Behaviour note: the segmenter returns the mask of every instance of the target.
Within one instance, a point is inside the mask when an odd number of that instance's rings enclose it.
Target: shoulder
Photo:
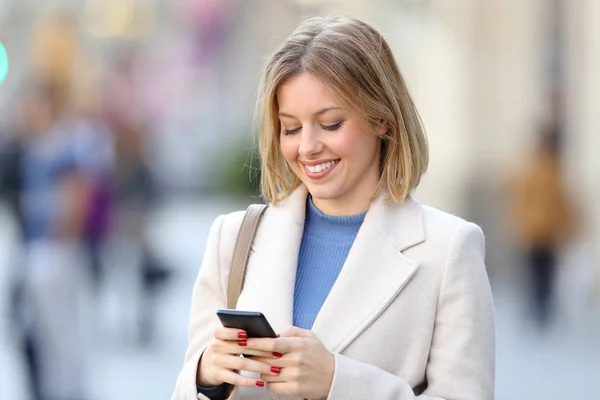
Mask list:
[[[483,232],[479,226],[458,216],[427,205],[421,205],[423,212],[423,222],[427,240],[438,241],[450,245],[457,242],[468,241],[483,242],[484,238]]]
[[[236,235],[240,227],[246,212],[247,211],[235,211],[220,216],[221,222],[221,228],[222,234],[227,233],[236,232]]]
[[[213,225],[213,231],[218,226],[219,235],[222,243],[226,244],[230,242],[234,243],[237,237],[246,214],[248,210],[243,210],[239,211],[236,211],[226,214],[221,215],[214,220]],[[264,226],[264,221],[270,219],[270,215],[273,207],[269,207],[262,218],[259,227]]]
[[[241,226],[246,211],[235,211],[229,213],[220,215],[216,217],[212,224],[209,235],[215,242],[219,244],[219,248],[226,247],[232,247],[234,244]]]
[[[476,224],[454,215],[429,206],[422,206],[424,224],[426,236],[423,246],[416,250],[415,257],[428,262],[432,270],[441,273],[440,277],[444,277],[446,283],[451,282],[458,284],[463,290],[469,292],[476,291],[482,296],[489,296],[489,283],[485,263],[486,248],[484,235],[480,227]]]
[[[476,224],[458,216],[427,205],[421,204],[424,222],[427,227],[434,228],[438,228],[446,227],[448,230],[453,231],[463,227],[478,227]]]

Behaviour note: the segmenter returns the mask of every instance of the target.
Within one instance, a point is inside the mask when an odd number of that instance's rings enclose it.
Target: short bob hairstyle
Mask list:
[[[381,137],[381,175],[375,197],[385,188],[391,201],[402,202],[416,188],[428,165],[428,144],[422,123],[387,42],[374,28],[357,19],[336,17],[331,18],[315,17],[303,21],[286,41],[270,58],[265,66],[258,93],[256,120],[259,129],[258,140],[261,163],[261,190],[264,200],[275,205],[285,199],[302,183],[288,166],[280,150],[281,125],[278,116],[277,92],[280,85],[297,75],[308,73],[320,80],[343,106],[363,115],[366,120],[374,126],[386,126],[387,130]]]

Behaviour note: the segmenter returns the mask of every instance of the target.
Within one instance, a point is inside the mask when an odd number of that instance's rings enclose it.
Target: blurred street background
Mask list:
[[[486,233],[487,265],[497,307],[497,400],[593,398],[600,373],[600,61],[600,0],[575,0],[0,0],[0,400],[91,400],[168,399],[183,361],[192,288],[200,264],[210,223],[218,216],[257,202],[258,172],[253,142],[254,99],[261,67],[269,54],[305,16],[341,14],[362,18],[380,31],[391,46],[424,121],[431,147],[431,165],[415,195],[418,200],[478,223]]]

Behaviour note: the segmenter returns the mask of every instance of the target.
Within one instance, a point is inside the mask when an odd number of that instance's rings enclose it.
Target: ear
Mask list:
[[[389,130],[389,124],[386,122],[382,120],[380,120],[375,126],[376,132],[382,136],[384,136]]]

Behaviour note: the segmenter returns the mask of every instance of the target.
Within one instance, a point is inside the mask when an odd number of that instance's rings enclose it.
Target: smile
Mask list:
[[[306,165],[305,166],[308,171],[312,173],[318,173],[326,170],[330,168],[335,165],[338,161],[337,160],[335,161],[331,161],[317,165],[312,166]]]
[[[309,178],[316,179],[322,178],[328,174],[339,162],[339,160],[331,160],[333,161],[322,162],[324,163],[313,165],[304,165],[306,174]]]

